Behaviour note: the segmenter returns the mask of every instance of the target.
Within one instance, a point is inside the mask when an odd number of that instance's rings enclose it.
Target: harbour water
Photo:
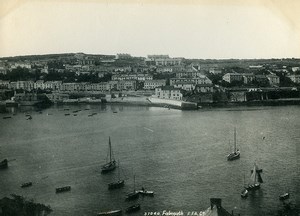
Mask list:
[[[222,206],[230,212],[243,215],[275,215],[282,204],[277,197],[285,192],[290,192],[290,201],[295,205],[299,199],[299,175],[298,160],[300,137],[300,106],[268,107],[244,107],[211,109],[184,111],[155,107],[142,107],[114,105],[82,105],[53,107],[37,113],[33,108],[24,108],[12,110],[15,114],[0,114],[0,160],[6,158],[10,160],[8,169],[0,171],[0,198],[14,193],[51,206],[54,215],[60,216],[67,215],[89,216],[105,210],[124,209],[135,203],[141,203],[141,211],[132,215],[142,215],[146,212],[181,211],[185,213],[193,211],[200,212],[210,207],[209,198],[215,197],[222,198]],[[120,176],[125,179],[125,186],[121,189],[109,191],[107,184],[118,179],[117,170],[105,175],[101,174],[101,166],[107,159],[109,135],[111,139],[114,157],[121,162]],[[241,199],[240,194],[244,184],[244,178],[248,182],[254,162],[263,170],[262,177],[264,181],[260,190],[250,192],[247,199]],[[136,178],[136,189],[144,188],[155,192],[154,197],[140,197],[138,201],[125,202],[125,196],[134,189],[133,178],[134,174]],[[237,146],[241,152],[241,159],[227,162],[226,157],[233,147],[233,135],[235,126],[237,133]],[[69,185],[73,188],[68,192],[56,194],[55,188]],[[21,183],[32,181],[34,186],[26,188],[20,188]],[[25,112],[31,114],[32,120],[26,120]],[[8,115],[13,117],[9,119],[2,119]],[[97,115],[88,116],[93,113]],[[76,113],[72,112],[81,109]]]

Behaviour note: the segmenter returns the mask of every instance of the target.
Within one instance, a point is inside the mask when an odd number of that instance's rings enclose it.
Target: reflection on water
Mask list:
[[[296,204],[298,179],[297,174],[297,149],[299,144],[300,110],[298,106],[257,108],[215,109],[192,111],[169,110],[165,108],[99,105],[71,106],[54,107],[40,111],[29,107],[18,109],[12,108],[11,112],[16,114],[10,119],[0,119],[0,143],[1,147],[0,158],[6,157],[10,160],[9,169],[0,171],[1,197],[14,193],[19,194],[51,206],[54,210],[53,215],[93,215],[97,212],[112,209],[123,209],[136,202],[141,203],[141,210],[137,215],[147,211],[204,211],[209,205],[209,197],[219,197],[223,199],[222,204],[228,211],[245,215],[271,215],[281,205],[277,197],[288,190],[291,195],[290,200]],[[114,157],[121,162],[121,174],[125,179],[125,187],[110,192],[107,188],[107,184],[117,179],[117,171],[102,176],[100,166],[106,162],[109,135],[111,138]],[[250,193],[247,199],[241,199],[240,194],[244,184],[244,174],[248,183],[250,171],[255,161],[263,170],[262,176],[264,180],[260,190]],[[129,203],[124,201],[127,193],[133,190],[133,175],[136,175],[136,190],[142,187],[155,192],[155,196],[141,198],[135,202]],[[234,126],[237,128],[237,145],[241,152],[241,159],[227,162],[226,157],[232,147]],[[72,191],[56,195],[55,188],[70,184]],[[20,184],[32,180],[33,187],[21,189]],[[26,120],[25,114],[31,114],[32,120]],[[94,112],[98,115],[88,116]],[[76,116],[72,115],[77,109]]]

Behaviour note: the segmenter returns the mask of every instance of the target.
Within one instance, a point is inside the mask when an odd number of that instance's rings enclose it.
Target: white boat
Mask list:
[[[142,188],[141,190],[137,190],[136,193],[138,193],[144,196],[154,196],[154,191],[149,191]]]
[[[113,211],[101,212],[96,215],[101,216],[118,216],[122,215],[122,210],[111,210]]]

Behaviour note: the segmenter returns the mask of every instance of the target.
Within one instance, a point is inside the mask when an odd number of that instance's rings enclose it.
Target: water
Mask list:
[[[210,204],[209,198],[215,197],[222,198],[222,204],[225,209],[244,215],[274,215],[282,204],[278,199],[279,195],[287,191],[291,194],[290,201],[295,204],[299,201],[298,188],[299,182],[297,157],[299,153],[300,129],[300,106],[274,107],[230,108],[192,111],[169,110],[164,108],[151,107],[82,105],[76,106],[52,107],[40,113],[28,108],[13,111],[17,113],[10,119],[2,119],[8,114],[0,114],[0,140],[1,150],[0,159],[5,157],[11,160],[8,170],[0,170],[0,198],[15,193],[51,206],[54,211],[51,215],[94,215],[98,212],[115,209],[124,209],[135,203],[141,203],[141,211],[133,215],[142,215],[146,212],[167,210],[174,211],[199,211],[207,209]],[[119,190],[108,191],[107,184],[117,179],[118,170],[103,176],[100,171],[101,166],[107,159],[109,135],[111,138],[114,156],[121,164],[121,177],[125,179],[125,187]],[[248,182],[254,162],[263,170],[262,177],[264,181],[260,190],[250,193],[247,199],[241,199],[240,195],[244,182],[244,174]],[[155,191],[155,197],[145,197],[133,202],[125,202],[125,195],[134,189],[133,175],[136,176],[136,189],[143,188]],[[237,131],[237,146],[241,152],[241,159],[227,162],[226,157],[233,145],[234,126]],[[70,192],[56,194],[54,188],[69,185],[73,188]],[[20,184],[31,180],[34,186],[24,189],[20,188]],[[32,114],[33,120],[26,120],[25,112]],[[72,111],[82,109],[75,117]],[[91,117],[87,116],[94,112],[98,114]],[[71,116],[64,116],[68,112]]]

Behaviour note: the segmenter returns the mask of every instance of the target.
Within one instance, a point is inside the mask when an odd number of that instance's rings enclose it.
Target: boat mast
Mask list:
[[[134,193],[135,191],[135,174],[134,176]]]
[[[236,152],[236,128],[234,128],[234,152]]]
[[[110,135],[109,137],[109,145],[110,159],[110,163],[112,161],[111,158],[111,144]]]

